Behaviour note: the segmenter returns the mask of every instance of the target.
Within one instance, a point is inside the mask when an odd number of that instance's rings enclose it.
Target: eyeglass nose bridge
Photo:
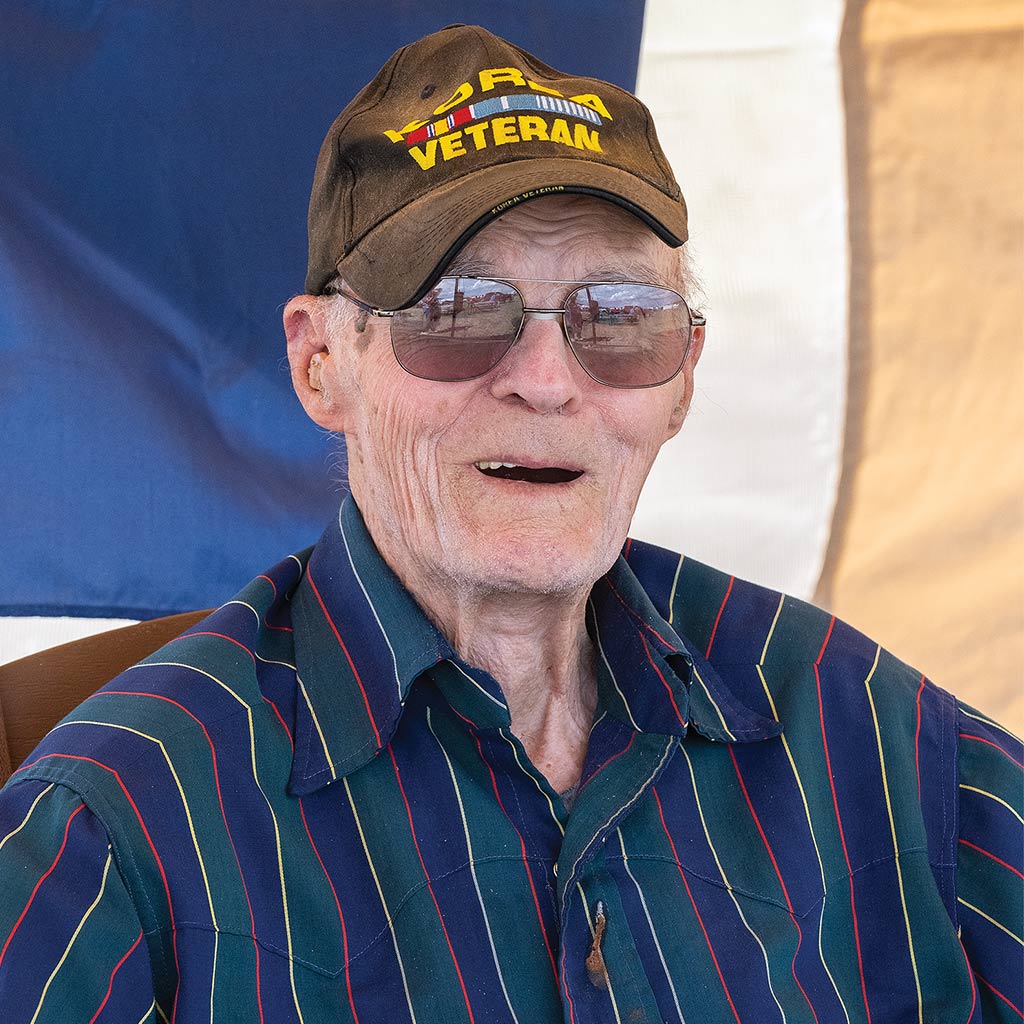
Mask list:
[[[516,344],[522,335],[523,328],[528,318],[545,321],[552,321],[561,320],[563,339],[570,349],[577,362],[582,366],[585,372],[590,373],[587,369],[576,350],[569,332],[569,325],[565,318],[569,311],[565,308],[551,308],[529,307],[523,306],[522,317],[512,345]]]
[[[575,362],[581,366],[587,375],[591,376],[576,350],[570,337],[566,318],[568,311],[564,308],[548,308],[528,307],[524,305],[522,309],[522,315],[514,338],[502,357],[503,361],[511,350],[517,347],[522,337],[524,327],[528,318],[545,321],[561,321],[563,343],[567,346]]]
[[[523,307],[523,317],[529,316],[539,320],[555,320],[566,315],[566,310],[561,308],[556,309]]]
[[[572,339],[570,338],[568,324],[565,318],[568,312],[565,308],[551,308],[529,307],[523,306],[522,315],[513,345],[518,342],[522,334],[523,328],[528,318],[545,321],[552,321],[561,320],[564,340],[569,347],[577,361],[583,365],[573,345]]]

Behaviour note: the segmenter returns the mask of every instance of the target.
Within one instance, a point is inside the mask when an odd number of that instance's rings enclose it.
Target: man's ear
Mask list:
[[[299,295],[290,300],[284,309],[283,320],[293,387],[308,416],[319,425],[334,432],[344,432],[343,409],[339,400],[344,389],[339,386],[338,360],[343,357],[339,350],[339,341],[331,336],[329,329],[329,318],[323,296]]]
[[[693,380],[694,370],[703,350],[706,329],[704,325],[692,327],[691,341],[680,376],[683,380],[683,386],[680,392],[678,400],[672,411],[665,440],[671,439],[679,431],[686,417],[691,403],[694,385]]]

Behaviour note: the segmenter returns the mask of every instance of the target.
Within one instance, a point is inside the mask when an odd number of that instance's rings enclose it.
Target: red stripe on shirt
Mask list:
[[[211,631],[192,631],[194,632],[185,633],[171,641],[187,639],[192,637],[201,636],[211,636],[226,640],[230,642],[246,652],[255,664],[255,657],[252,651],[239,641],[234,638],[222,633]]]
[[[983,737],[978,736],[961,732],[958,734],[959,738],[972,740],[986,744],[994,748],[1020,768],[1024,769],[1024,763],[1020,762],[1001,746]]]
[[[668,693],[674,712],[681,726],[685,729],[687,724],[680,712],[671,687],[653,659],[648,645],[645,638],[641,635],[640,639],[647,659],[653,668]]]
[[[971,983],[972,999],[972,1005],[967,1019],[963,1024],[970,1024],[973,1017],[975,1008],[977,1004],[977,989],[974,978],[974,973],[972,968],[965,948],[958,938],[958,940],[967,970],[967,973]]]
[[[673,653],[679,653],[677,648],[662,637],[649,623],[645,622],[635,610],[631,608],[611,582],[609,578],[605,577],[603,581],[607,584],[610,590],[630,616],[636,621],[641,628],[654,635],[667,649]]]
[[[107,992],[92,1018],[90,1019],[89,1024],[95,1024],[111,995],[115,978],[120,969],[138,946],[144,936],[141,930],[133,944],[113,969],[110,976]]]
[[[976,975],[979,981],[983,984],[1016,1013],[1018,1017],[1024,1018],[1024,1012],[1014,1004],[1002,993],[998,990],[979,974]]]
[[[570,1024],[575,1024],[575,1017],[574,1006],[566,975],[565,965],[567,949],[563,943],[561,958],[561,988],[567,998],[570,1018]]]
[[[731,594],[735,578],[734,576],[730,576],[729,582],[724,596],[713,626],[707,649],[705,654],[705,658],[710,658],[711,651],[723,612]]]
[[[342,931],[344,965],[347,993],[354,1020],[358,1024],[359,1018],[354,1003],[354,997],[351,982],[348,939],[345,921],[337,892],[310,831],[304,808],[303,798],[299,797],[299,804],[300,814],[308,840],[332,893],[335,903]],[[291,733],[276,704],[264,695],[263,700],[270,706],[285,732],[294,755],[294,741]]]
[[[959,842],[967,847],[971,848],[998,863],[1012,872],[1024,881],[1024,874],[1019,870],[1000,858],[978,846],[960,837]]]
[[[791,964],[791,973],[806,1002],[817,1024],[818,1018],[815,1010],[803,986],[797,977],[795,966],[802,942],[802,930],[794,913],[792,904],[784,881],[775,856],[758,816],[754,808],[739,767],[734,748],[730,745],[728,749],[733,763],[735,772],[747,805],[772,864],[782,889],[789,913],[798,933],[798,943]]]
[[[742,1023],[726,982],[706,928],[683,871],[675,845],[664,817],[661,801],[656,789],[652,787],[651,791],[655,799],[664,832],[668,840],[676,862],[676,866],[696,915],[729,1005],[738,1024]]]
[[[211,753],[212,765],[218,800],[228,839],[232,849],[249,912],[255,958],[256,992],[259,1016],[261,1024],[264,1020],[260,981],[260,955],[251,901],[232,833],[229,826],[221,790],[218,765],[215,747],[204,723],[186,707],[177,701],[164,695],[133,691],[100,690],[95,696],[134,696],[161,700],[178,708],[198,724],[203,733]]]
[[[323,613],[335,636],[347,660],[359,687],[370,723],[373,730],[378,747],[382,746],[380,734],[373,715],[365,688],[347,647],[342,639],[336,626],[326,607],[319,591],[313,579],[308,566],[306,576]]]
[[[42,885],[55,869],[66,847],[71,824],[75,817],[86,807],[82,802],[70,815],[65,826],[62,843],[52,863],[37,882],[24,908],[7,938],[0,953],[0,965],[2,965],[5,956],[11,942],[28,912],[38,892]]]
[[[49,758],[57,758],[91,763],[113,775],[135,814],[160,873],[167,901],[176,973],[180,978],[180,969],[177,946],[177,930],[167,875],[162,861],[157,852],[148,829],[135,802],[118,772],[111,767],[87,756],[62,753],[52,753],[43,755],[34,761],[19,768],[17,774],[30,768]],[[172,1012],[172,1022],[176,1015],[177,997]]]
[[[917,782],[918,801],[920,802],[921,796],[920,753],[921,711],[921,695],[925,685],[925,676],[922,674],[916,697],[916,720],[915,743],[915,759]]]
[[[506,810],[497,785],[495,773],[483,753],[481,742],[475,731],[475,725],[453,708],[451,710],[464,722],[471,727],[481,760],[488,770],[496,798],[503,813],[519,839],[521,846],[521,856],[535,906],[539,925],[549,958],[556,984],[559,984],[559,972],[545,926],[541,909],[532,874],[530,870],[525,843],[522,834]]]
[[[351,982],[349,949],[347,933],[344,917],[337,892],[311,834],[305,814],[302,796],[299,800],[300,813],[306,833],[312,849],[328,883],[334,899],[342,931],[345,979],[348,998],[355,1024],[359,1024],[359,1017],[354,1004],[354,995]]]
[[[294,632],[293,628],[289,626],[276,626],[269,623],[265,614],[262,620],[262,625],[269,629],[279,631]],[[274,599],[276,602],[278,593],[276,585],[272,579],[267,574],[261,574],[256,578],[261,578],[269,582],[273,589]]]
[[[471,1024],[475,1024],[475,1020],[464,979],[438,902],[419,845],[410,805],[403,785],[393,749],[389,745],[388,752],[391,758],[397,782],[406,808],[410,831],[423,873],[441,925],[459,981],[464,1000]]]
[[[632,731],[628,742],[623,749],[608,758],[592,772],[586,781],[580,787],[581,792],[597,775],[609,765],[616,760],[627,753],[632,746],[638,734],[636,731]]]
[[[820,664],[828,644],[836,621],[832,615],[823,643],[813,667],[815,677],[819,707],[819,718],[827,771],[842,848],[849,875],[851,911],[858,965],[863,997],[868,1024],[872,1021],[866,989],[866,983],[855,902],[854,879],[839,808],[825,726],[820,674]]]

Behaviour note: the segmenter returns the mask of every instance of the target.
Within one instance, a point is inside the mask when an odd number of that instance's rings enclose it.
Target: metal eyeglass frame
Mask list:
[[[510,285],[524,302],[523,315],[514,338],[497,363],[482,374],[453,381],[422,376],[407,369],[395,350],[393,333],[389,332],[395,357],[401,367],[412,376],[440,383],[461,383],[482,378],[498,365],[518,341],[527,316],[542,320],[553,320],[561,318],[564,339],[577,362],[592,380],[605,386],[627,390],[637,390],[661,386],[671,381],[682,371],[691,344],[694,328],[706,326],[706,318],[698,311],[691,309],[683,296],[673,289],[660,285],[631,281],[584,281],[526,278],[484,278],[466,274],[442,275],[438,280],[484,280]],[[558,308],[527,307],[522,293],[515,287],[517,283],[539,283],[569,285],[575,286],[570,296],[586,286],[635,284],[641,287],[656,288],[676,294],[687,310],[690,320],[690,329],[685,350],[679,368],[668,378],[653,384],[632,385],[612,384],[595,377],[579,357],[568,334],[564,318],[569,314],[565,304]],[[396,310],[379,309],[368,304],[336,286],[327,293],[341,295],[362,311],[372,316],[391,319],[401,312],[415,307],[416,303]]]

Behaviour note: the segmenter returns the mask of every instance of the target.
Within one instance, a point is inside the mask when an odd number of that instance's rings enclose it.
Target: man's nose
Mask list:
[[[561,314],[541,313],[527,313],[518,338],[498,367],[491,385],[492,394],[498,398],[517,398],[533,410],[544,413],[558,412],[573,413],[579,408],[586,375],[569,346],[561,322]]]

